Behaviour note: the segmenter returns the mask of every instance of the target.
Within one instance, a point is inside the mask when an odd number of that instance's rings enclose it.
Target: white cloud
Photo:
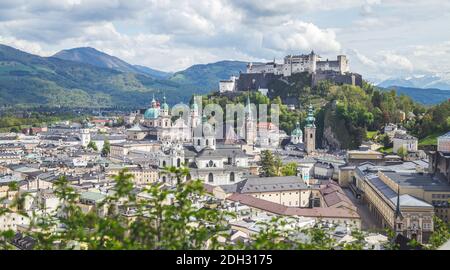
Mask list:
[[[41,55],[48,55],[48,52],[45,52],[42,48],[40,44],[36,42],[29,42],[31,41],[17,39],[13,37],[9,37],[1,36],[0,34],[0,44],[2,44],[10,46],[20,50],[25,51],[29,53]]]
[[[382,61],[382,66],[383,66],[392,70],[396,70],[408,72],[412,72],[414,68],[413,64],[411,62],[407,57],[391,52],[380,52],[379,54],[381,55]]]
[[[92,46],[132,63],[167,70],[175,71],[197,63],[205,63],[227,59],[262,61],[283,56],[288,53],[304,53],[313,49],[319,53],[333,56],[337,53],[348,50],[352,69],[364,75],[393,74],[450,68],[449,44],[450,34],[443,25],[450,24],[450,2],[443,3],[437,0],[281,0],[266,1],[254,0],[243,1],[231,0],[17,0],[1,0],[0,5],[0,42],[37,54],[48,55],[63,49],[82,46]]]
[[[288,21],[282,25],[263,32],[263,46],[273,50],[286,52],[297,51],[307,51],[316,49],[322,52],[337,52],[342,48],[336,38],[334,31],[327,29],[321,29],[313,24],[300,21]]]

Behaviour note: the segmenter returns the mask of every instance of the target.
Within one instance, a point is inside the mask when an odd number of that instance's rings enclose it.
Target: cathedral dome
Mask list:
[[[155,119],[159,117],[159,110],[156,108],[150,108],[146,110],[144,114],[144,119]]]

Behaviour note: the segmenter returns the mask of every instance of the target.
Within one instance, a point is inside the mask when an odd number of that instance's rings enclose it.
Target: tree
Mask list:
[[[391,142],[390,138],[386,133],[383,137],[382,142],[384,147],[387,148],[391,146],[392,145]]]
[[[90,141],[87,146],[87,148],[89,148],[95,151],[99,151],[98,150],[96,143],[94,141]]]
[[[397,155],[401,157],[403,159],[407,156],[408,152],[406,148],[403,146],[401,146],[397,151]]]
[[[157,184],[142,190],[148,194],[148,199],[137,199],[132,180],[132,175],[123,170],[115,178],[115,193],[107,196],[103,202],[97,205],[94,211],[86,212],[78,205],[79,195],[66,178],[62,177],[54,182],[54,193],[61,203],[58,209],[58,215],[42,216],[37,219],[30,216],[32,220],[29,231],[25,233],[37,240],[36,249],[70,249],[77,247],[88,249],[194,249],[217,248],[218,243],[217,239],[226,229],[224,220],[228,213],[217,209],[199,208],[194,205],[195,198],[204,195],[203,185],[199,180],[179,183],[176,190],[168,190]],[[126,212],[129,208],[135,209],[131,220]],[[55,229],[59,224],[63,226],[64,230]],[[97,209],[106,209],[103,214]],[[173,203],[168,204],[169,198]]]
[[[296,162],[292,162],[288,163],[281,168],[281,172],[283,176],[295,176],[297,175],[297,171],[298,165]]]
[[[442,245],[447,241],[450,239],[450,226],[436,216],[433,217],[434,226],[434,230],[429,239],[430,249],[436,249]]]
[[[15,133],[19,133],[19,128],[17,127],[12,127],[10,130],[10,132]]]
[[[101,152],[103,156],[108,156],[110,153],[110,144],[109,140],[105,139],[104,142],[103,147]]]
[[[168,189],[159,184],[152,185],[141,190],[147,195],[138,199],[132,180],[133,176],[123,169],[114,179],[114,193],[110,194],[91,211],[87,212],[78,205],[80,195],[64,176],[54,182],[54,193],[60,202],[56,213],[38,216],[21,213],[31,219],[29,230],[22,233],[36,240],[35,249],[97,249],[114,250],[118,249],[173,250],[216,249],[328,249],[338,248],[353,249],[360,249],[364,246],[359,242],[349,245],[338,245],[333,236],[333,229],[317,225],[311,228],[300,228],[289,226],[295,223],[288,217],[275,217],[269,221],[258,223],[261,228],[260,234],[251,235],[250,242],[233,244],[230,240],[229,228],[226,221],[235,215],[219,208],[197,207],[195,201],[205,195],[203,184],[200,180],[181,182],[182,178],[188,171],[184,168],[169,167],[165,170],[179,180],[175,189]],[[11,248],[10,242],[14,236],[14,231],[0,231],[0,248],[5,249]],[[18,199],[24,195],[16,196],[13,205],[18,205],[24,199]],[[0,216],[5,213],[4,208],[0,208]],[[226,242],[219,242],[219,238],[224,238]],[[357,238],[358,242],[362,238],[362,234]]]
[[[277,163],[275,158],[272,152],[268,150],[265,150],[261,152],[261,176],[270,177],[279,175],[278,174]]]

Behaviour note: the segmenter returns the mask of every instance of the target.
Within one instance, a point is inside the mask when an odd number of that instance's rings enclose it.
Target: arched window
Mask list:
[[[206,146],[209,146],[209,139],[206,139]]]
[[[162,163],[162,167],[166,167],[166,161],[163,161]]]
[[[199,147],[201,143],[200,139],[198,139],[197,144]]]
[[[166,176],[163,176],[163,183],[167,182],[166,181]]]
[[[179,157],[177,160],[177,167],[181,167],[181,160]]]
[[[213,167],[214,165],[214,163],[211,159],[208,164],[208,167]]]
[[[212,173],[209,173],[208,178],[208,182],[210,182],[210,183],[214,181],[214,178]]]
[[[230,174],[230,182],[234,182],[235,180],[235,174],[236,173],[232,172]]]

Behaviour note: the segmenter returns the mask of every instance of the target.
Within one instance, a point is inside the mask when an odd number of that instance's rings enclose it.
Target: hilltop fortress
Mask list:
[[[247,66],[247,73],[270,73],[276,75],[282,75],[286,77],[296,73],[304,72],[315,73],[317,72],[332,71],[342,74],[349,72],[348,61],[346,55],[338,55],[336,60],[324,60],[313,51],[309,54],[295,55],[289,55],[284,57],[284,64],[279,64],[275,63],[275,60],[272,62],[256,64],[250,63]]]
[[[219,93],[231,94],[231,92],[248,91],[259,91],[265,94],[269,91],[269,84],[274,80],[283,80],[286,78],[298,73],[309,73],[311,77],[311,87],[316,86],[318,82],[327,80],[337,84],[346,84],[362,86],[362,75],[350,72],[349,63],[346,55],[338,55],[336,60],[323,59],[312,50],[310,54],[290,55],[284,57],[283,63],[276,63],[275,61],[264,63],[248,63],[247,68],[245,73],[240,73],[239,76],[233,76],[228,80],[221,80],[219,83]]]

